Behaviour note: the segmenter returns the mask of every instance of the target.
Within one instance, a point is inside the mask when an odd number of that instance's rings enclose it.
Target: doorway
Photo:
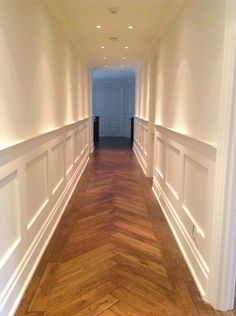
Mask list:
[[[99,117],[99,137],[118,137],[131,138],[132,130],[132,122],[131,118],[134,116],[135,96],[135,73],[130,70],[110,70],[98,69],[93,72],[93,116]]]

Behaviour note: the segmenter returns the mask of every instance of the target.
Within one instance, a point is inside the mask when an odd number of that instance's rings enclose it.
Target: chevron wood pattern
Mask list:
[[[175,316],[205,316],[235,315],[234,312],[222,313],[214,310],[202,301],[190,274],[158,205],[151,191],[151,182],[144,177],[133,153],[125,143],[120,139],[105,141],[94,153],[84,174],[48,247],[15,315],[43,316],[98,315],[103,316],[126,315],[142,316],[146,315]]]

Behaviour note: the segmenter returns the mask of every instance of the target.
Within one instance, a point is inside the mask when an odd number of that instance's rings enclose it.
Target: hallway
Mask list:
[[[236,254],[236,175],[235,171],[236,151],[236,40],[236,0],[61,0],[0,0],[0,283],[0,316],[23,315],[33,316],[60,315],[164,315],[182,316],[235,315]],[[111,138],[101,140],[95,150],[96,134]]]
[[[40,263],[23,299],[16,315],[33,315],[37,316],[56,315],[70,316],[75,315],[133,315],[187,316],[208,315],[236,315],[232,313],[226,313],[216,312],[210,307],[202,302],[195,285],[168,226],[151,190],[151,182],[144,175],[132,151],[128,142],[121,138],[116,140],[109,138],[100,142],[99,148],[95,150],[52,239]]]

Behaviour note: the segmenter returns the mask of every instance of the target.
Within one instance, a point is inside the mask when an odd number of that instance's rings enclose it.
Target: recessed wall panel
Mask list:
[[[17,170],[0,180],[0,268],[4,263],[13,251],[17,244],[20,239],[20,230],[19,205],[17,179]]]
[[[65,159],[66,169],[66,173],[68,173],[71,169],[73,165],[73,137],[72,135],[66,138],[65,147]]]
[[[179,195],[180,185],[180,176],[181,178],[180,171],[180,152],[174,147],[170,145],[166,145],[166,182],[171,191],[176,198],[178,199]]]
[[[205,222],[207,206],[207,199],[208,177],[208,172],[206,168],[195,161],[188,157],[185,157],[184,162],[184,181],[183,204],[184,207],[191,215],[198,224],[203,231],[205,230]]]
[[[64,175],[64,160],[63,143],[61,142],[52,148],[52,183],[53,193],[55,193],[60,185],[61,181],[62,182]]]
[[[165,174],[164,165],[165,159],[164,154],[165,156],[165,151],[164,145],[165,147],[163,140],[157,137],[156,140],[156,146],[157,150],[156,155],[156,167],[157,171],[161,177],[162,178],[164,178],[164,172]]]
[[[79,158],[81,151],[81,146],[80,135],[80,131],[79,129],[75,132],[74,141],[75,146],[74,149],[74,153],[75,153],[74,157],[75,161]]]
[[[26,175],[25,173],[26,181],[26,185],[25,189],[26,193],[26,199],[27,203],[26,207],[27,225],[28,225],[37,217],[48,199],[48,158],[47,153],[45,153],[35,158],[26,165]]]
[[[114,119],[112,121],[111,119],[109,123],[110,125],[110,131],[112,135],[115,134],[119,133],[120,131],[120,121],[117,119],[118,120]]]

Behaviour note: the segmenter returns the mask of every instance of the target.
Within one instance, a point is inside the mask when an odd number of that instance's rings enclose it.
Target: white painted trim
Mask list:
[[[184,247],[183,243],[184,242],[188,249],[192,254],[206,280],[208,278],[209,268],[199,252],[195,245],[189,237],[175,211],[168,201],[168,199],[154,177],[153,180],[153,185],[152,189],[155,196],[169,225],[172,232],[178,245],[191,273],[198,288],[202,297],[204,298],[205,294],[204,288],[200,281],[196,272],[189,259],[189,257],[186,252],[186,247]],[[179,240],[181,236],[184,241]],[[179,232],[178,234],[177,229]]]
[[[133,150],[138,161],[142,169],[145,176],[146,176],[146,171],[147,167],[146,163],[141,154],[136,143],[137,142],[135,142],[134,141]]]
[[[214,181],[216,152],[203,143],[199,143],[189,137],[187,141],[184,135],[174,133],[171,131],[163,132],[164,129],[159,130],[155,125],[154,160],[153,189],[180,248],[192,274],[198,288],[204,300],[207,287],[210,270],[209,265],[209,256],[210,242],[209,233],[210,221],[212,217],[212,194]],[[171,146],[178,154],[176,159],[171,162],[175,165],[175,169],[169,167],[167,156],[167,149]],[[203,208],[201,220],[198,215],[198,202],[201,198]],[[188,174],[186,162],[191,161],[194,172]],[[192,192],[186,189],[192,183],[195,187]],[[175,174],[175,178],[168,177],[168,169],[171,175]],[[191,182],[193,177],[194,173],[196,175],[196,182]],[[204,190],[202,185],[202,181],[204,181]],[[192,177],[188,176],[192,174]]]
[[[135,116],[134,119],[138,120],[147,124],[148,122],[148,120],[140,117],[139,116]]]
[[[27,145],[29,142],[31,145],[32,141],[34,141],[43,140],[45,137],[48,138],[52,136],[57,133],[63,132],[63,133],[68,131],[78,124],[82,124],[86,121],[90,119],[88,118],[84,118],[79,120],[78,121],[72,122],[63,126],[51,129],[49,131],[45,131],[39,134],[33,135],[27,138],[16,140],[16,141],[5,144],[4,145],[2,144],[0,148],[0,153],[5,155],[6,154],[8,150],[12,150],[16,151],[16,150],[20,149],[20,147]]]
[[[169,128],[162,125],[156,124],[155,123],[156,130],[161,131],[159,132],[164,133],[171,136],[171,138],[175,138],[174,137],[178,138],[178,141],[186,142],[190,142],[192,146],[199,146],[203,147],[204,145],[204,149],[211,151],[216,152],[217,147],[216,143],[213,143],[188,135],[174,129]]]
[[[93,141],[91,144],[90,150],[90,154],[92,154],[94,152],[95,148]]]
[[[7,291],[3,293],[3,297],[0,308],[0,315],[2,316],[6,315],[13,316],[26,290],[37,267],[58,224],[74,191],[79,180],[89,160],[89,159],[86,155],[77,168],[72,178],[67,185],[53,209],[49,215],[43,226],[32,243],[29,249],[23,258],[12,279],[8,281],[11,283],[6,286]],[[22,286],[20,291],[18,294],[16,299],[14,299],[14,303],[11,308],[6,314],[4,310],[5,305],[7,301],[13,294],[17,284],[21,278],[25,279],[24,285]],[[30,261],[34,261],[33,265],[29,273],[24,277],[25,272]],[[34,258],[36,253],[36,259]]]
[[[236,198],[236,180],[235,171],[236,149],[236,126],[235,122],[236,108],[236,40],[236,4],[235,0],[226,0],[226,7],[225,24],[223,65],[222,82],[221,105],[219,116],[219,125],[218,146],[216,166],[216,174],[214,204],[214,215],[212,220],[214,229],[212,233],[212,247],[211,254],[209,283],[206,294],[206,300],[212,304],[216,309],[225,310],[229,310],[233,308],[235,289],[236,257]]]

